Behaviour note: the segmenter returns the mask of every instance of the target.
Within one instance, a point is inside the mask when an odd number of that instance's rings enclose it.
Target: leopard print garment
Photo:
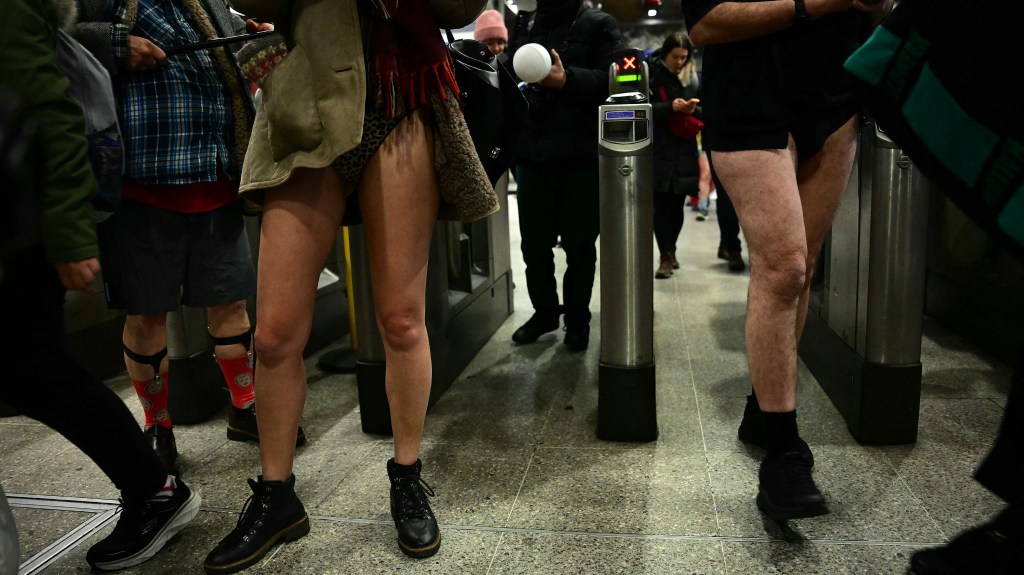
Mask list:
[[[404,119],[405,115],[388,120],[380,113],[367,111],[364,115],[363,135],[359,144],[336,159],[332,166],[346,182],[357,185],[367,164],[393,129]]]

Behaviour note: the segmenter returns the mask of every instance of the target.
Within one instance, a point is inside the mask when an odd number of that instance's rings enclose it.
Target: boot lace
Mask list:
[[[248,542],[256,531],[265,523],[266,514],[269,508],[267,501],[267,497],[260,493],[254,492],[246,501],[241,510],[234,532],[240,539]],[[255,483],[250,478],[249,483],[255,490]]]
[[[427,497],[435,496],[434,492],[427,482],[418,476],[399,477],[394,479],[397,511],[399,516],[403,519],[419,518],[424,519],[432,518],[432,514]]]

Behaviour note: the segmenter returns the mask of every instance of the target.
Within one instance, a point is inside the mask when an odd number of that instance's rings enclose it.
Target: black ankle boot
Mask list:
[[[208,554],[204,565],[206,573],[218,575],[236,573],[260,561],[278,541],[292,542],[307,534],[310,529],[308,515],[294,491],[295,478],[293,474],[287,481],[263,481],[261,475],[258,481],[248,480],[253,493],[243,508],[235,528]]]
[[[438,551],[440,544],[440,535],[437,523],[427,500],[427,496],[434,496],[434,492],[420,476],[422,465],[420,460],[409,466],[398,465],[393,458],[387,461],[387,469],[391,485],[390,491],[391,513],[397,529],[399,546],[406,555],[416,558],[426,558],[432,556]]]

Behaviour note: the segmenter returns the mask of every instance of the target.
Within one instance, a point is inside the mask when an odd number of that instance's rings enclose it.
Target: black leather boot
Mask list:
[[[406,555],[416,558],[426,558],[432,556],[438,551],[440,544],[440,535],[438,525],[427,500],[427,496],[434,496],[433,490],[420,476],[422,465],[419,459],[412,465],[398,465],[393,458],[387,461],[387,470],[391,485],[390,491],[391,513],[397,529],[399,546]]]
[[[273,546],[280,541],[295,541],[308,533],[310,529],[309,520],[303,505],[294,492],[295,478],[293,474],[287,481],[263,481],[261,475],[258,481],[247,480],[253,492],[243,508],[235,528],[208,554],[204,566],[207,574],[230,574],[243,570],[260,561]]]

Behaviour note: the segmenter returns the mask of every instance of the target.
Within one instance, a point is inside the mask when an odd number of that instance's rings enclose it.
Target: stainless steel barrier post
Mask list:
[[[646,90],[646,63],[632,69],[644,91],[615,92],[616,76],[623,76],[622,64],[613,64],[610,79],[612,94],[599,110],[599,123],[601,326],[597,436],[601,439],[617,441],[649,441],[658,437],[653,333],[653,215],[651,107]]]
[[[824,282],[817,305],[812,305],[800,346],[801,356],[844,417],[853,436],[863,443],[896,444],[916,442],[922,370],[920,358],[924,304],[930,183],[913,164],[908,156],[868,118],[862,125],[857,162],[831,231]]]

